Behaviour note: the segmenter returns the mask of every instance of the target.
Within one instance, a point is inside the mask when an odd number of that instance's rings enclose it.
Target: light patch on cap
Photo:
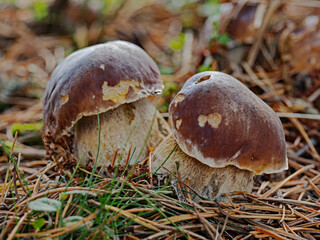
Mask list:
[[[116,103],[121,103],[125,101],[126,99],[127,101],[126,96],[129,91],[130,87],[131,87],[133,91],[137,93],[137,94],[141,92],[141,88],[145,88],[143,82],[141,83],[136,80],[121,80],[118,85],[112,86],[108,86],[108,82],[104,82],[102,89],[103,100],[108,101],[106,100],[110,100]]]
[[[198,122],[200,127],[204,127],[204,126],[207,121],[209,125],[214,128],[218,128],[221,122],[222,117],[221,116],[220,114],[216,113],[212,113],[207,116],[204,115],[200,115],[198,118]]]
[[[100,64],[100,66],[99,67],[103,70],[105,70],[105,65],[104,64]]]
[[[66,94],[62,94],[61,99],[60,97],[60,101],[61,105],[62,105],[68,102],[69,98],[70,97]]]
[[[213,75],[205,75],[207,76],[203,76],[197,80],[194,84],[197,84],[207,80],[211,78],[212,78]]]
[[[174,99],[175,108],[177,105],[177,104],[185,99],[185,95],[181,94],[178,94]]]
[[[176,122],[175,122],[177,130],[179,130],[179,126],[180,127],[182,123],[182,119],[178,119],[180,120],[176,120]]]

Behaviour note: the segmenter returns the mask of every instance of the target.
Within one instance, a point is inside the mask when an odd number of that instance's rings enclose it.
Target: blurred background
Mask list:
[[[23,156],[40,156],[44,154],[41,140],[42,96],[47,83],[53,70],[62,59],[77,49],[99,43],[117,39],[126,40],[141,46],[157,63],[161,71],[165,89],[158,105],[161,112],[166,113],[171,100],[181,87],[186,79],[199,71],[216,70],[231,74],[245,84],[277,112],[281,112],[287,140],[289,153],[295,156],[304,156],[314,159],[320,159],[318,154],[320,138],[319,125],[320,91],[320,1],[276,0],[271,1],[245,0],[234,1],[198,0],[148,0],[1,0],[0,5],[0,136],[8,145],[12,144],[14,133],[18,131],[18,147],[27,153]],[[291,113],[311,114],[300,117]]]

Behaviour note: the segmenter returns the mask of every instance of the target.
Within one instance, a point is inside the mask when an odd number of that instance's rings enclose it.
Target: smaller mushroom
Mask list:
[[[179,172],[177,175],[178,181],[186,182],[188,178],[190,190],[195,193],[194,197],[201,196],[205,198],[212,199],[216,197],[223,201],[222,194],[237,191],[244,191],[251,192],[253,185],[253,176],[265,173],[279,172],[287,169],[286,145],[284,133],[281,122],[272,109],[239,81],[231,76],[220,72],[203,72],[195,75],[186,81],[184,86],[171,103],[169,109],[169,116],[173,135],[168,136],[156,149],[153,155],[153,170],[159,169],[158,173],[166,176]]]
[[[146,97],[161,93],[163,88],[158,67],[152,59],[139,47],[131,43],[123,41],[113,41],[96,45],[79,50],[70,55],[55,69],[47,86],[44,96],[44,138],[48,152],[55,152],[55,146],[63,141],[63,136],[70,132],[74,132],[74,145],[76,157],[81,158],[84,166],[89,159],[95,159],[99,144],[99,131],[97,113],[99,113],[100,127],[100,148],[97,166],[106,166],[112,162],[114,153],[118,151],[125,156],[129,153],[130,146],[132,143],[132,150],[136,149],[133,156],[134,161],[144,159],[148,153],[148,148],[154,147],[168,135],[170,130],[167,123],[153,105],[148,101]],[[122,163],[127,159],[123,156]]]
[[[259,5],[255,3],[248,3],[240,8],[237,4],[228,2],[221,4],[221,16],[220,20],[221,22],[219,32],[227,32],[236,42],[243,43],[252,43],[255,39],[255,35],[260,26],[259,27],[260,23],[254,20],[257,18],[256,15],[259,14],[263,16],[263,12],[258,12],[257,10]],[[263,6],[263,4],[260,5]]]

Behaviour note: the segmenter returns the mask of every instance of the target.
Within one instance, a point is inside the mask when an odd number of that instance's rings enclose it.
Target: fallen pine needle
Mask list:
[[[267,198],[271,196],[285,184],[291,179],[300,174],[301,174],[306,171],[314,167],[313,165],[309,165],[297,171],[286,178],[281,182],[272,188],[262,195],[261,194],[260,198]]]
[[[290,240],[290,239],[283,237],[273,232],[266,229],[265,229],[258,227],[254,227],[255,230],[260,233],[263,233],[278,240]]]

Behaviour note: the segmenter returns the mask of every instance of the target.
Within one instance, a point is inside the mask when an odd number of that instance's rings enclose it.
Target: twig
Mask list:
[[[281,112],[276,112],[277,116],[281,118],[294,118],[307,119],[316,120],[320,120],[320,114],[307,114],[297,113]]]
[[[218,232],[210,222],[205,218],[202,215],[201,216],[194,205],[195,212],[199,219],[202,223],[207,231],[211,238],[212,239],[216,239],[217,236],[217,238],[222,240],[221,235],[220,237]]]
[[[315,158],[317,158],[320,162],[320,158],[318,153],[310,139],[304,128],[298,119],[290,117],[289,120],[293,123],[300,133],[304,139],[305,139],[311,150],[315,156]],[[289,110],[286,106],[282,105],[278,107],[284,112],[288,112]]]
[[[260,46],[263,39],[264,33],[267,28],[269,22],[272,16],[276,10],[280,5],[280,1],[278,0],[274,0],[269,3],[269,6],[266,12],[264,17],[263,22],[260,28],[255,41],[253,45],[250,50],[248,57],[248,62],[251,67],[254,63],[256,59],[258,52]]]
[[[111,167],[115,167],[114,166],[118,152],[118,149],[114,152],[113,157],[111,164]]]
[[[320,196],[320,190],[319,189],[311,180],[307,179],[307,180],[309,184],[318,196],[319,198]]]
[[[263,228],[258,227],[254,227],[254,228],[256,231],[264,233],[278,240],[288,240],[290,239],[281,236],[273,232]]]
[[[260,198],[267,198],[271,196],[278,190],[287,182],[294,177],[314,167],[315,166],[309,165],[297,171],[289,176],[281,182],[262,195]]]
[[[26,212],[15,226],[14,228],[9,235],[7,239],[8,240],[10,240],[14,238],[17,231],[18,231],[26,217],[29,215],[29,211],[27,212]]]

